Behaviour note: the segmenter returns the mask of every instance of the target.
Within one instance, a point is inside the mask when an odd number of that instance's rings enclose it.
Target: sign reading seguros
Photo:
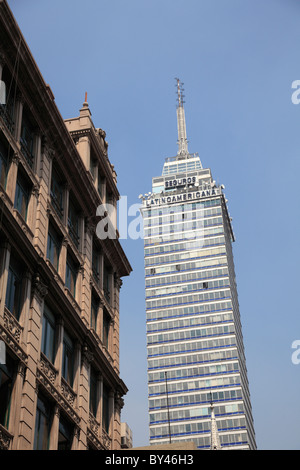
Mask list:
[[[165,183],[165,187],[166,189],[180,187],[188,185],[194,185],[196,182],[196,177],[194,176],[195,177],[190,177],[178,179],[166,180]]]

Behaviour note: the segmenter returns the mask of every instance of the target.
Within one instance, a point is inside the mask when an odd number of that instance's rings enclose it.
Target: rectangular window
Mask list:
[[[7,162],[8,160],[8,151],[1,142],[0,145],[0,183],[5,190],[6,186],[6,181],[8,166]]]
[[[102,425],[104,430],[108,433],[109,433],[109,392],[107,387],[104,383],[103,385],[103,391],[102,410]]]
[[[63,377],[68,383],[71,387],[73,385],[74,363],[74,348],[72,340],[70,338],[66,332],[64,334],[63,345],[63,349],[62,370],[62,375]]]
[[[15,260],[11,259],[10,267],[9,267],[6,293],[5,304],[7,308],[15,317],[18,320],[20,316],[21,309],[22,291],[21,286],[22,288],[22,273],[20,269],[16,264]]]
[[[96,332],[97,330],[97,320],[99,305],[99,300],[93,295],[92,294],[91,309],[91,328],[93,328]]]
[[[15,365],[11,358],[7,354],[6,359],[6,364],[0,364],[0,424],[6,428],[8,428],[10,411],[11,398],[15,373]]]
[[[73,202],[70,197],[69,204],[68,225],[69,233],[76,247],[80,246],[79,245],[79,220],[78,211],[77,211]]]
[[[58,445],[58,450],[71,450],[72,446],[73,436],[73,427],[70,422],[68,422],[62,415],[60,418],[59,424]]]
[[[65,283],[66,287],[70,290],[71,294],[75,297],[76,289],[77,269],[77,268],[74,262],[70,256],[68,254],[67,258],[66,267],[66,276]]]
[[[29,194],[30,192],[28,183],[27,183],[23,177],[19,174],[17,179],[15,197],[15,201],[14,206],[19,212],[25,221],[26,221],[27,217],[27,213],[29,200]]]
[[[55,318],[49,308],[45,304],[44,310],[42,330],[42,342],[41,349],[44,355],[50,360],[52,364],[54,364],[55,354]]]
[[[95,418],[97,415],[98,403],[98,399],[97,380],[97,376],[96,371],[92,368],[91,367],[90,380],[90,402],[89,407],[90,405],[90,411],[93,415]]]
[[[100,174],[98,174],[98,192],[101,198],[102,198],[103,186],[103,181],[101,177],[100,178]]]
[[[97,285],[99,283],[100,279],[100,256],[99,251],[95,248],[97,247],[93,246],[92,255],[92,268],[93,276],[96,281]]]
[[[94,180],[96,179],[97,173],[97,160],[92,158],[90,160],[90,172]]]
[[[50,194],[51,196],[51,202],[56,212],[60,218],[61,220],[63,216],[63,190],[64,192],[63,184],[60,179],[57,170],[53,167],[52,171],[51,188]]]
[[[103,288],[105,297],[108,302],[110,302],[110,277],[108,268],[105,266],[104,265],[103,284]]]
[[[31,123],[29,121],[24,112],[23,113],[22,125],[21,132],[21,136],[20,141],[22,154],[23,154],[26,160],[31,168],[33,167],[34,159],[34,135]]]
[[[38,397],[37,405],[36,418],[35,429],[34,446],[34,450],[48,450],[49,446],[49,440],[51,424],[51,410],[49,404],[46,400],[41,397]]]
[[[102,338],[103,344],[107,349],[109,345],[109,338],[110,320],[110,316],[104,307],[103,312],[103,336]]]
[[[47,253],[47,257],[51,262],[57,271],[58,269],[59,261],[59,257],[61,246],[61,240],[59,236],[52,226],[50,225],[49,224],[48,236]]]

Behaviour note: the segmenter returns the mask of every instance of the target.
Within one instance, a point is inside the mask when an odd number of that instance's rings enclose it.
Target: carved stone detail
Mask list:
[[[43,300],[46,295],[47,295],[48,291],[47,285],[43,283],[40,278],[39,274],[36,274],[34,279],[33,282],[33,294],[37,296],[40,300]]]
[[[1,424],[0,427],[0,450],[8,450],[13,437]]]

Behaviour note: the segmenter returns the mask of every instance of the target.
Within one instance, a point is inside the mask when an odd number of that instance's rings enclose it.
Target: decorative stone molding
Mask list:
[[[36,274],[33,280],[32,291],[33,295],[36,295],[39,299],[41,302],[47,294],[48,292],[48,288],[41,280],[39,274]]]
[[[99,437],[100,422],[99,424],[96,419],[92,413],[90,411],[89,416],[89,427],[92,432],[98,437]]]
[[[111,448],[111,444],[112,440],[111,439],[107,433],[103,428],[102,430],[102,442],[106,450],[110,450]]]
[[[58,374],[58,372],[46,357],[42,354],[41,353],[41,358],[39,364],[39,368],[43,374],[47,377],[51,384],[54,385],[56,381],[56,378]]]
[[[121,410],[124,406],[124,401],[120,393],[118,392],[116,392],[114,398],[114,405],[117,411],[120,413]]]
[[[71,405],[69,406],[74,406],[75,401],[76,397],[76,394],[71,387],[64,379],[62,376],[61,381],[61,392],[66,401]]]
[[[98,439],[88,427],[87,430],[87,438],[88,440],[91,444],[94,447],[98,450],[106,450],[106,449],[99,439]]]
[[[19,342],[14,337],[6,326],[0,324],[0,339],[4,341],[7,347],[11,349],[21,361],[25,364],[27,363],[27,355],[20,345]]]
[[[88,365],[92,362],[93,358],[93,354],[90,350],[86,344],[84,344],[82,348],[82,353],[81,357],[82,363],[84,362]]]
[[[0,424],[0,450],[9,450],[10,444],[13,438],[13,435],[11,434]]]
[[[31,195],[37,198],[38,198],[39,194],[39,185],[36,184],[32,186],[31,191]]]
[[[20,154],[16,152],[12,155],[11,159],[12,161],[12,162],[16,164],[17,165],[18,165],[21,159]]]
[[[49,380],[38,367],[36,377],[37,381],[36,386],[36,393],[40,388],[44,388],[52,397],[52,398],[60,408],[64,410],[70,418],[76,425],[80,425],[80,418],[77,414],[74,409],[60,392]]]
[[[120,289],[122,286],[123,282],[122,280],[118,275],[114,274],[114,286],[120,290]]]
[[[16,319],[6,307],[5,306],[4,313],[4,325],[5,327],[17,342],[20,343],[21,334],[23,330],[23,329]]]

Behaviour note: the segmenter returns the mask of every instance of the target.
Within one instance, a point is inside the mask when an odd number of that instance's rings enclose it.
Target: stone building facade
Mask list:
[[[98,450],[121,449],[121,429],[120,414],[127,389],[119,374],[119,294],[122,282],[121,278],[130,274],[131,267],[119,242],[115,217],[109,221],[116,234],[115,239],[100,239],[97,235],[97,208],[106,201],[116,207],[119,196],[115,170],[108,158],[105,132],[94,127],[86,99],[77,118],[64,121],[59,112],[50,88],[44,81],[18,26],[5,0],[0,0],[0,66],[1,94],[0,115],[0,340],[5,347],[5,363],[0,365],[0,449],[17,450],[50,449]]]

